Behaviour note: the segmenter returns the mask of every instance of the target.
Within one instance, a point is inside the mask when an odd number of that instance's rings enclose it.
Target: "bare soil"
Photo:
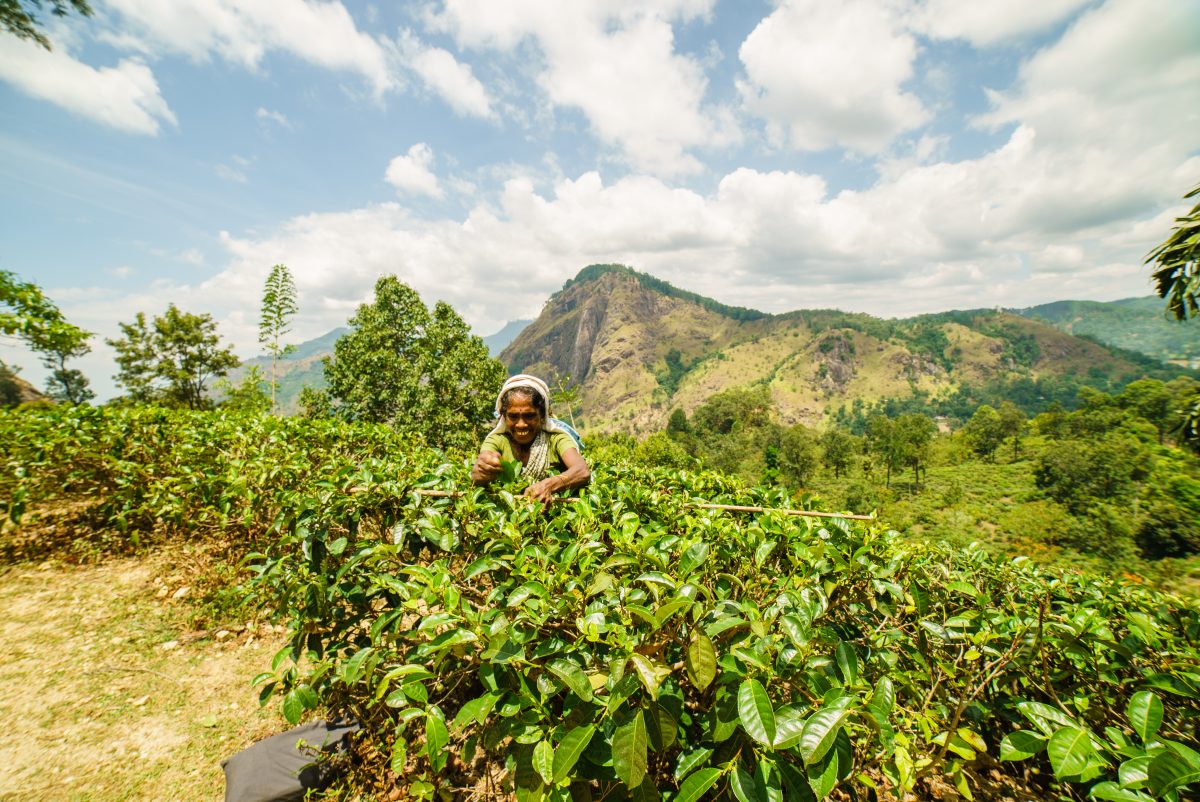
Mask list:
[[[135,558],[111,558],[94,565],[68,565],[52,561],[0,566],[0,766],[0,800],[222,800],[225,781],[220,761],[263,737],[288,728],[274,704],[261,708],[251,678],[267,668],[284,639],[281,629],[252,621],[201,631],[191,630],[193,592],[187,556],[176,547]]]

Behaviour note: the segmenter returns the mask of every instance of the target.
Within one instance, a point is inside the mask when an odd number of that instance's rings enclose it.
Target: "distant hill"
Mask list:
[[[542,313],[500,355],[510,370],[538,373],[551,382],[566,375],[581,386],[578,412],[591,428],[640,432],[661,428],[674,407],[690,413],[716,391],[757,384],[769,387],[782,422],[817,425],[840,406],[901,397],[939,398],[989,383],[1022,381],[1035,392],[1052,385],[1071,397],[1079,383],[1111,388],[1147,374],[1165,378],[1184,372],[1143,356],[1069,334],[1039,319],[993,310],[969,310],[894,321],[833,310],[801,310],[777,315],[728,306],[620,265],[596,265],[586,268],[546,302]]]
[[[1074,335],[1091,337],[1106,344],[1141,353],[1162,361],[1200,368],[1200,326],[1194,321],[1179,321],[1165,317],[1163,300],[1155,295],[1104,303],[1089,301],[1062,301],[1011,311],[1022,316],[1043,321]]]
[[[533,321],[529,320],[516,320],[508,322],[499,332],[482,338],[492,357],[498,357],[509,344]]]

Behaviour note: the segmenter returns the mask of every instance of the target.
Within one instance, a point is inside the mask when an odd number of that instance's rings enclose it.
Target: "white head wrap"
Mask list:
[[[504,395],[507,391],[519,387],[530,388],[539,394],[545,402],[545,419],[542,423],[542,430],[549,433],[565,432],[553,423],[551,409],[550,394],[547,386],[544,381],[537,377],[526,374],[519,374],[510,378],[505,382],[497,396],[495,404],[495,411],[498,421],[492,433],[501,434],[507,432],[507,424],[505,418],[501,413],[501,402]]]

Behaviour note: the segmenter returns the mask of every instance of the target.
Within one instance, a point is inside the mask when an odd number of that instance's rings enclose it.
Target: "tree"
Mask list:
[[[835,479],[840,478],[842,473],[847,471],[854,456],[860,448],[857,438],[845,429],[838,427],[832,427],[823,433],[820,440],[823,451],[823,459],[826,466],[835,469]]]
[[[66,368],[66,360],[83,356],[91,350],[88,341],[92,334],[66,321],[57,307],[36,284],[20,281],[12,272],[0,271],[0,333],[23,340],[36,352],[40,354],[42,363],[50,372],[47,391],[51,397],[79,405],[95,396],[88,387],[88,381],[80,371]]]
[[[130,400],[141,403],[155,403],[199,409],[211,407],[212,403],[206,394],[207,383],[214,378],[222,377],[241,363],[230,348],[222,348],[214,320],[207,314],[183,313],[170,303],[166,312],[147,325],[144,313],[139,312],[133,322],[119,324],[123,337],[105,341],[117,351],[116,359],[120,370],[115,379],[127,390]]]
[[[1020,445],[1020,438],[1026,426],[1026,416],[1017,406],[1010,401],[1003,401],[998,411],[999,425],[999,432],[1003,438],[1011,438],[1011,442],[1013,455],[1011,460],[1016,461],[1019,455]]]
[[[49,41],[43,33],[38,29],[41,23],[34,14],[34,9],[40,10],[43,6],[43,0],[0,0],[0,22],[8,32],[22,39],[32,40],[47,50],[51,49]],[[87,0],[50,0],[51,13],[57,16],[66,16],[72,9],[84,16],[90,16],[92,12]]]
[[[274,401],[263,389],[264,377],[260,367],[256,365],[250,367],[241,380],[235,383],[224,377],[216,380],[213,387],[221,397],[220,408],[239,412],[257,414],[267,412],[274,412]]]
[[[1184,216],[1176,219],[1176,225],[1168,239],[1152,251],[1146,259],[1146,263],[1155,263],[1157,267],[1153,274],[1158,295],[1167,300],[1167,313],[1182,322],[1200,315],[1200,201]],[[1200,389],[1191,398],[1185,399],[1182,408],[1182,423],[1179,431],[1181,440],[1194,450],[1200,451]],[[1184,196],[1189,199],[1200,195],[1200,184]]]
[[[551,394],[552,409],[557,410],[565,409],[572,428],[577,428],[573,413],[575,406],[579,403],[580,389],[578,384],[571,385],[570,375],[558,378]]]
[[[933,437],[937,430],[936,424],[926,415],[913,413],[902,415],[896,422],[897,433],[901,442],[903,460],[914,470],[914,482],[919,486],[922,473],[929,459]]]
[[[414,290],[394,276],[384,276],[375,283],[375,302],[361,305],[349,322],[352,330],[335,343],[333,358],[325,359],[328,398],[335,413],[348,418],[387,423],[400,431],[421,435],[436,446],[474,446],[491,423],[495,394],[506,374],[502,364],[489,356],[486,347],[449,305],[439,301],[431,314]],[[320,408],[316,398],[309,398],[309,408]]]
[[[289,332],[289,321],[297,311],[295,286],[290,272],[284,264],[276,264],[272,268],[264,287],[259,330],[259,342],[272,357],[270,383],[270,409],[273,414],[276,410],[276,401],[278,382],[277,364],[279,359],[294,351],[295,345],[281,344],[281,338]]]
[[[804,426],[798,424],[781,430],[778,437],[777,467],[779,475],[789,486],[802,487],[810,480],[818,464],[816,442],[812,435]]]
[[[989,462],[994,461],[995,451],[1002,442],[1004,437],[1000,415],[997,410],[989,405],[984,404],[978,408],[963,428],[963,433],[972,449],[978,455],[986,458]]]

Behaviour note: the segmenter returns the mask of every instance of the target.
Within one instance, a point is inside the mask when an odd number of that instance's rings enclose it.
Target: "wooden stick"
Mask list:
[[[682,506],[694,509],[708,509],[755,513],[778,512],[791,516],[839,518],[858,520],[875,520],[872,516],[777,508],[707,503],[687,503]],[[412,492],[420,496],[444,498],[458,498],[464,494],[460,491],[450,491],[417,489]],[[572,502],[578,500],[572,497],[555,497],[555,502]]]
[[[795,516],[814,517],[840,518],[858,520],[874,520],[873,516],[789,509],[781,508],[767,508],[755,506],[748,506],[706,503],[690,503],[683,506],[701,509],[711,509],[744,512],[760,513],[769,512],[779,512],[785,515]]]

